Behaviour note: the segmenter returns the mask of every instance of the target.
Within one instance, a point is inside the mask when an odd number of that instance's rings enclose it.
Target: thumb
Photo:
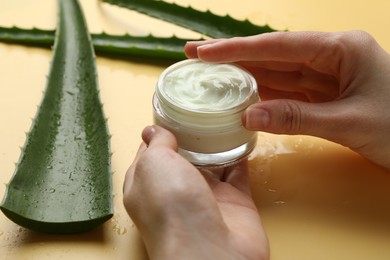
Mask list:
[[[359,111],[355,109],[353,105],[349,105],[347,100],[334,101],[325,103],[310,103],[294,100],[280,99],[278,100],[264,101],[253,105],[246,109],[242,117],[243,125],[249,130],[255,130],[268,132],[278,134],[298,134],[315,136],[339,143],[343,145],[350,146],[355,139],[360,129],[357,123],[362,120],[357,120]]]
[[[156,125],[152,125],[154,126],[149,126],[145,127],[142,133],[142,138],[146,145],[149,146],[163,146],[170,149],[177,151],[177,142],[175,137],[172,133],[165,129]]]

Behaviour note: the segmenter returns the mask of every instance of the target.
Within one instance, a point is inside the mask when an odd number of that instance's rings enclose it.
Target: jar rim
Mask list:
[[[186,59],[173,64],[164,70],[158,79],[155,93],[160,102],[164,102],[164,106],[168,106],[172,109],[177,111],[180,110],[192,115],[218,115],[231,114],[240,112],[244,110],[250,105],[261,100],[258,95],[257,84],[256,80],[250,72],[241,66],[237,64],[231,63],[217,63],[232,66],[239,70],[244,77],[246,81],[250,86],[250,91],[241,103],[235,105],[225,109],[211,110],[205,110],[193,109],[185,106],[178,103],[166,94],[163,90],[164,81],[167,75],[178,68],[190,64],[198,63],[202,63],[213,64],[211,63],[204,62],[199,59]]]
[[[194,130],[204,132],[215,132],[216,128],[220,131],[230,131],[237,128],[237,126],[242,127],[240,111],[236,111],[233,113],[227,113],[210,116],[210,114],[195,113],[191,113],[191,111],[180,111],[172,109],[166,106],[163,108],[160,101],[155,93],[153,96],[152,103],[154,109],[155,117],[157,113],[159,118],[163,118],[165,121],[170,123],[172,127],[177,127],[184,128],[188,130]]]

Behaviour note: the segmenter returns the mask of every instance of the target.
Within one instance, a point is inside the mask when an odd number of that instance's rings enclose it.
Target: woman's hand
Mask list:
[[[205,171],[202,173],[177,153],[177,145],[174,136],[169,132],[157,126],[146,127],[142,134],[144,142],[140,147],[135,160],[127,172],[124,187],[124,204],[129,214],[139,230],[151,259],[268,259],[268,242],[256,207],[251,197],[247,177],[247,164],[243,162],[232,168],[213,173]]]
[[[253,73],[257,80],[262,102],[249,107],[243,115],[243,124],[250,130],[258,130],[281,134],[302,134],[311,135],[327,139],[351,148],[375,163],[390,170],[390,57],[368,33],[358,31],[334,33],[310,32],[279,32],[247,37],[194,42],[187,43],[185,50],[188,57],[201,59],[208,62],[232,62],[239,63]]]

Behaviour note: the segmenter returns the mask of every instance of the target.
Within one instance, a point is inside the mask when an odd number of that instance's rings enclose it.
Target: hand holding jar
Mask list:
[[[390,102],[390,57],[371,36],[363,31],[336,33],[298,32],[272,33],[249,37],[195,42],[188,43],[185,48],[188,57],[215,63],[237,63],[251,72],[256,79],[262,102],[252,104],[242,114],[242,121],[248,130],[258,130],[284,134],[305,134],[321,137],[347,146],[379,165],[390,170],[390,137],[390,115],[388,109]],[[153,259],[269,259],[268,242],[257,210],[251,197],[247,177],[246,160],[225,169],[220,168],[218,173],[209,174],[207,170],[202,172],[179,154],[177,140],[172,133],[158,126],[146,127],[142,135],[144,141],[127,173],[124,185],[124,205],[143,237],[149,257]]]
[[[254,259],[265,260],[269,258],[268,242],[255,204],[251,197],[248,181],[246,160],[227,168],[219,168],[218,172],[200,171],[178,153],[178,146],[176,139],[172,133],[158,126],[145,127],[142,136],[144,141],[141,145],[134,161],[127,172],[124,184],[124,204],[127,211],[138,228],[145,244],[150,259]]]
[[[257,81],[262,102],[249,107],[243,115],[243,122],[247,129],[264,131],[280,134],[303,134],[316,136],[336,142],[348,147],[375,163],[390,170],[390,115],[388,109],[390,102],[390,57],[369,34],[359,31],[334,33],[312,32],[280,32],[247,37],[195,42],[189,42],[185,48],[187,56],[191,58],[197,57],[204,61],[220,63],[234,62],[243,66],[253,74]]]

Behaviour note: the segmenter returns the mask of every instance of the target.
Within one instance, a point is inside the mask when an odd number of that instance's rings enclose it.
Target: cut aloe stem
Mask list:
[[[58,0],[58,23],[52,60],[45,93],[27,138],[14,174],[6,190],[1,209],[7,217],[16,223],[26,228],[41,232],[62,234],[82,232],[95,228],[113,216],[110,138],[99,95],[94,52],[81,8],[76,0]]]

